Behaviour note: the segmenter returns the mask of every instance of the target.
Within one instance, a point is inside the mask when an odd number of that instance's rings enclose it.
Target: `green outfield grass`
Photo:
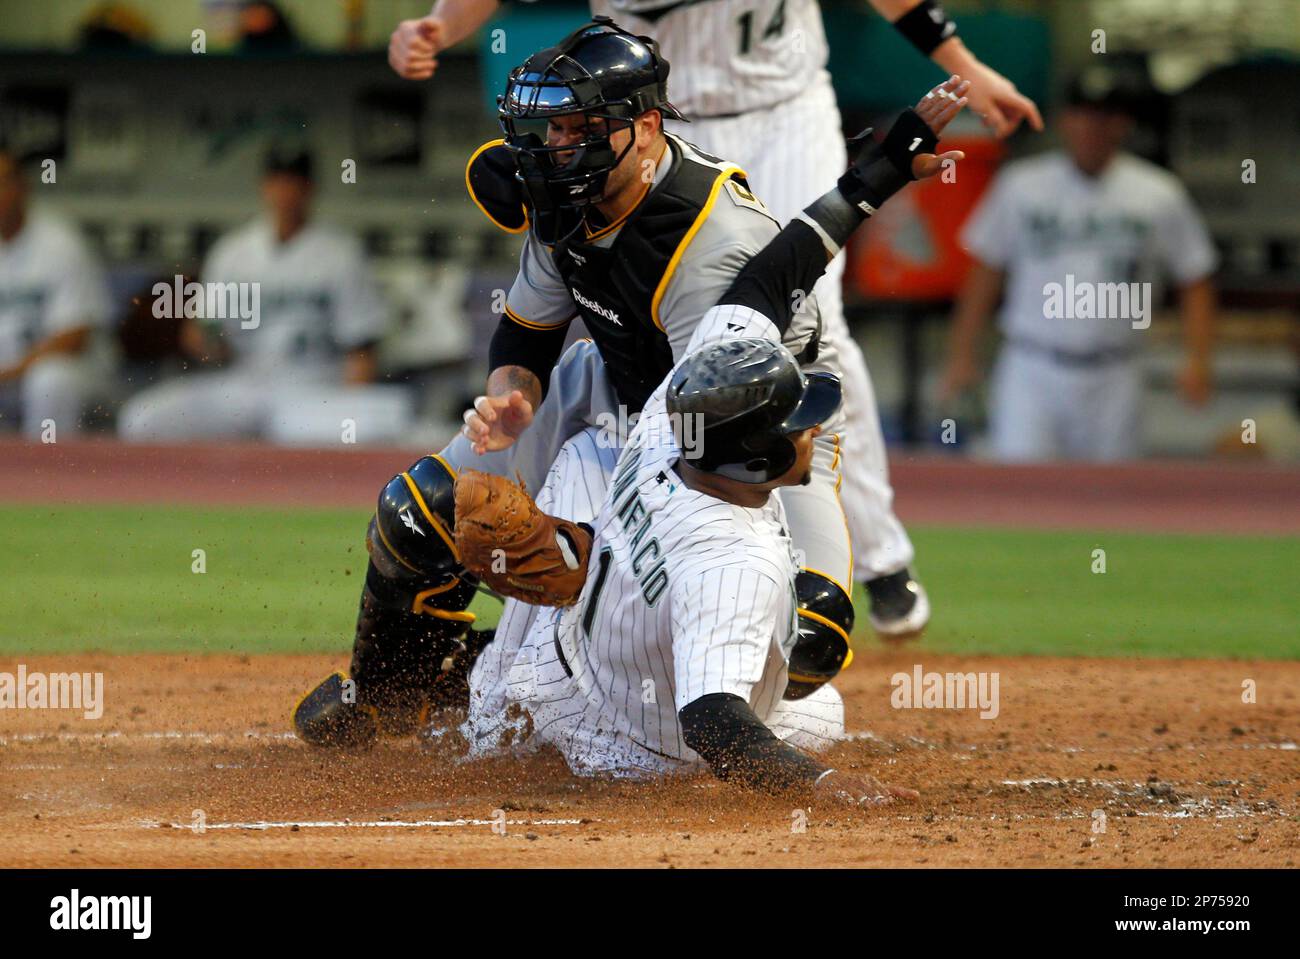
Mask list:
[[[361,538],[367,515],[351,510],[0,506],[0,655],[85,651],[347,652],[365,563]],[[1300,658],[1300,605],[1294,579],[1300,564],[1300,539],[923,528],[914,531],[922,575],[936,607],[924,647],[941,651],[1026,654]],[[485,624],[494,621],[499,604],[485,598],[476,604]],[[1091,572],[1096,548],[1106,550],[1106,573]],[[195,549],[205,550],[206,573],[192,573]],[[860,602],[860,640],[870,642]]]

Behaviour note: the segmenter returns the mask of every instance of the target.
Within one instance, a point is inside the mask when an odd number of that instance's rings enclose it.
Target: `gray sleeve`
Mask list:
[[[1170,177],[1167,181],[1168,196],[1158,215],[1155,236],[1162,262],[1180,287],[1210,276],[1218,267],[1218,254],[1203,221],[1182,184]]]
[[[1019,188],[1013,179],[1017,169],[1014,165],[997,175],[961,229],[960,243],[971,256],[992,269],[1004,269],[1012,258],[1019,226],[1015,215],[1014,203]]]
[[[779,232],[778,224],[773,218],[724,185],[707,217],[693,237],[689,237],[674,270],[667,276],[662,297],[658,298],[655,319],[668,336],[675,363],[683,358],[693,333],[706,312],[718,303],[744,265]]]
[[[112,314],[111,299],[104,271],[86,243],[71,230],[67,230],[53,249],[44,252],[53,254],[53,261],[61,265],[54,275],[58,277],[42,321],[43,334],[48,336],[84,326],[104,326]]]
[[[507,315],[520,324],[530,328],[551,328],[568,323],[576,314],[572,296],[554,264],[552,253],[530,233],[526,238],[520,256],[520,269],[506,300],[505,307]]]

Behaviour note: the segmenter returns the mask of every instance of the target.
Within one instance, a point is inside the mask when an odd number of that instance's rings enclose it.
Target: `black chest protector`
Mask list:
[[[604,361],[620,403],[637,413],[673,366],[673,356],[666,333],[658,321],[657,306],[680,258],[676,255],[692,229],[703,216],[717,181],[728,174],[681,154],[675,144],[670,144],[676,159],[667,175],[623,222],[612,244],[603,248],[592,240],[571,238],[554,247],[554,261]],[[738,178],[743,174],[733,169],[730,174]]]
[[[734,167],[724,171],[684,154],[679,146],[669,139],[674,164],[664,178],[624,220],[612,245],[603,248],[586,236],[581,225],[568,219],[578,211],[563,211],[560,221],[533,222],[514,172],[512,157],[499,139],[483,145],[472,156],[466,170],[466,182],[471,198],[495,225],[512,234],[531,229],[536,240],[551,248],[556,266],[607,366],[618,400],[636,413],[672,367],[672,354],[666,333],[656,321],[658,303],[678,263],[676,255],[701,219],[720,179],[735,178],[743,184],[743,173]],[[547,238],[567,237],[556,244]]]

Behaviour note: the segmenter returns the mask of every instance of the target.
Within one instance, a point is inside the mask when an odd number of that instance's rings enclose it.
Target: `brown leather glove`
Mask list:
[[[455,482],[455,541],[463,566],[499,593],[534,605],[567,606],[576,602],[584,584],[593,535],[580,525],[542,513],[524,488],[506,478],[471,470],[461,471]]]

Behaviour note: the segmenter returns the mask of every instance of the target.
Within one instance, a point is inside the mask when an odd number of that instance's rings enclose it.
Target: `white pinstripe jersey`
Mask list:
[[[705,694],[731,693],[747,701],[761,719],[773,714],[787,685],[787,661],[796,637],[795,562],[780,497],[773,496],[760,508],[739,507],[688,488],[673,468],[680,455],[665,405],[665,384],[651,396],[617,463],[611,484],[593,524],[595,535],[586,583],[578,603],[555,617],[543,617],[542,629],[551,630],[572,679],[566,698],[573,708],[554,711],[572,728],[561,748],[573,766],[595,768],[620,752],[619,765],[658,769],[699,760],[682,740],[677,711]],[[689,352],[717,339],[745,336],[779,337],[772,323],[752,309],[728,306],[711,309],[696,331]]]
[[[828,62],[828,48],[818,0],[591,0],[592,14],[612,16],[624,30],[654,37],[670,65],[669,98],[688,118],[729,115],[768,108],[794,97],[812,84]]]

